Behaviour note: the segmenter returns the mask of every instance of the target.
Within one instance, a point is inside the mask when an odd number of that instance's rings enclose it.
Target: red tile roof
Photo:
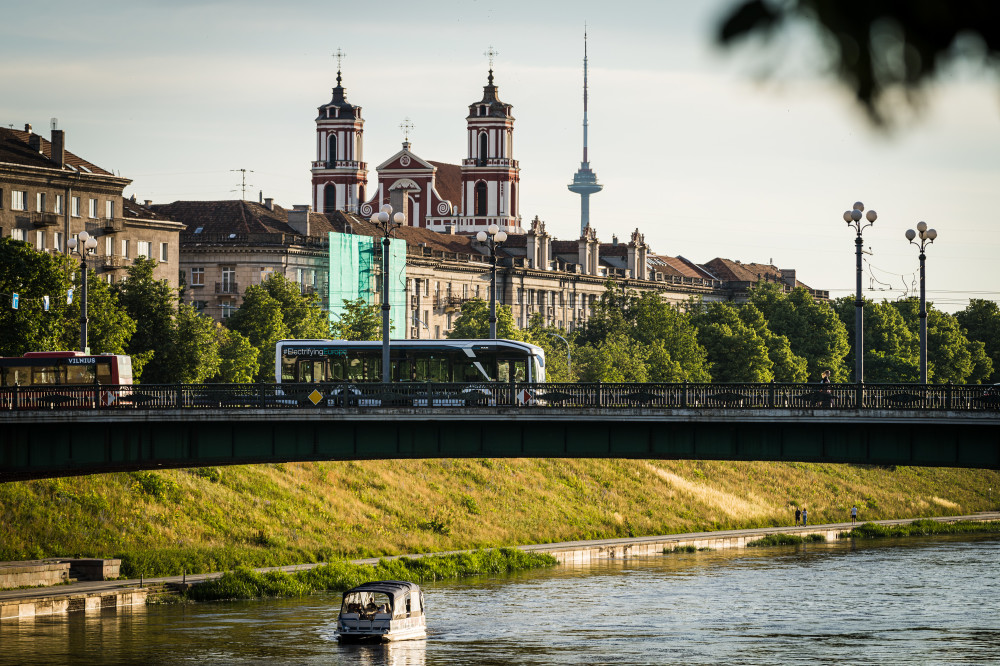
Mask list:
[[[0,128],[0,162],[55,169],[59,168],[51,159],[52,151],[51,142],[37,134],[40,143],[40,151],[34,150],[29,146],[29,137],[33,134],[26,131],[6,128]],[[66,150],[64,154],[64,163],[63,170],[110,176],[115,175],[95,165]]]
[[[435,176],[435,187],[438,193],[445,199],[450,201],[454,205],[461,205],[461,165],[430,161],[428,162],[437,168]]]

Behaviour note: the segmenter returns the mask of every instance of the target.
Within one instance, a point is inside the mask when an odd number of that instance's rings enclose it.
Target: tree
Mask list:
[[[887,301],[876,303],[866,300],[863,307],[864,363],[865,382],[874,383],[916,382],[919,378],[919,360],[916,334],[908,327],[899,310]],[[833,302],[833,307],[847,330],[854,331],[856,310],[854,297],[842,297]],[[854,366],[855,343],[854,336],[849,336],[850,350],[846,360],[850,368]]]
[[[453,339],[489,339],[489,305],[484,299],[474,298],[463,303],[459,316],[454,320],[452,330],[447,337]],[[515,325],[510,305],[504,305],[496,308],[497,320],[497,338],[520,340],[520,333]]]
[[[172,381],[184,383],[201,383],[219,374],[221,360],[219,346],[219,336],[216,323],[211,318],[199,314],[191,305],[180,303],[175,322],[177,338],[172,348],[170,375]]]
[[[713,380],[720,382],[767,382],[773,379],[773,363],[769,358],[767,346],[755,330],[744,323],[738,315],[737,306],[727,303],[714,302],[709,304],[692,318],[698,332],[699,343],[706,349],[710,363]]]
[[[212,378],[212,382],[225,383],[247,383],[252,382],[259,372],[258,352],[246,337],[237,331],[228,329],[219,325],[216,330],[220,363],[217,375]]]
[[[901,88],[912,105],[920,91],[954,60],[970,60],[997,70],[1000,66],[1000,8],[988,0],[967,0],[963,2],[943,2],[939,0],[869,0],[865,2],[845,2],[841,0],[741,0],[721,21],[716,39],[722,46],[729,46],[753,34],[767,39],[782,31],[791,42],[794,25],[807,24],[827,43],[833,67],[843,86],[852,92],[873,123],[881,124],[898,112],[898,100],[887,93]]]
[[[328,317],[321,308],[319,296],[315,293],[303,294],[299,284],[289,280],[283,274],[273,273],[261,283],[261,287],[280,304],[283,321],[289,332],[289,337],[296,339],[322,339],[330,336],[330,326]]]
[[[805,382],[808,377],[808,365],[806,359],[793,353],[788,338],[783,335],[777,335],[771,332],[763,315],[758,308],[751,303],[746,303],[739,307],[738,313],[741,320],[749,327],[755,331],[764,342],[768,351],[768,356],[772,363],[772,371],[775,381],[792,383]]]
[[[332,325],[333,336],[338,339],[363,341],[370,340],[382,340],[381,329],[382,322],[380,305],[367,305],[362,297],[355,300],[343,299],[344,311],[339,320]]]
[[[262,285],[251,285],[245,292],[243,302],[240,307],[227,321],[228,328],[241,333],[257,351],[255,360],[258,368],[254,378],[264,381],[274,381],[276,342],[289,337],[289,329],[284,320],[280,302],[271,296]]]
[[[928,381],[935,383],[980,383],[988,378],[992,372],[992,364],[986,354],[984,345],[978,341],[970,342],[963,332],[955,316],[937,310],[932,303],[927,303],[927,343]],[[911,298],[892,303],[899,311],[919,345],[919,299]]]
[[[844,360],[849,352],[847,329],[829,304],[816,302],[806,289],[799,287],[786,294],[777,284],[760,283],[750,291],[748,301],[760,310],[767,322],[768,328],[773,334],[787,337],[793,354],[806,358],[809,380],[818,381],[823,370],[831,370],[831,380],[839,382],[847,381],[849,375]]]
[[[88,346],[94,354],[127,354],[129,345],[137,327],[136,321],[130,316],[109,284],[93,272],[88,271]],[[80,285],[83,271],[77,271],[74,281],[74,301],[67,309],[68,324],[61,346],[66,349],[77,349],[80,341],[79,323],[79,316],[82,300]]]
[[[575,336],[571,333],[555,327],[544,325],[544,319],[540,313],[534,313],[530,319],[528,328],[521,331],[521,336],[524,341],[539,346],[544,350],[545,358],[546,382],[568,382],[575,381],[576,374],[571,371],[569,359],[576,353],[574,340]]]
[[[984,346],[984,355],[991,360],[992,372],[986,381],[993,383],[1000,382],[1000,309],[996,302],[980,299],[971,299],[967,307],[954,315],[969,340],[981,342]]]
[[[645,382],[650,379],[647,367],[648,351],[644,346],[637,346],[634,341],[624,335],[616,334],[608,337],[595,344],[579,347],[576,359],[580,381],[587,382]]]
[[[63,346],[70,314],[65,304],[67,291],[72,285],[69,278],[72,269],[69,259],[38,252],[27,243],[4,237],[0,239],[0,292],[4,301],[0,306],[0,355],[19,356],[29,351],[56,350]],[[13,309],[12,301],[14,292],[19,296],[18,310]],[[49,311],[44,311],[43,296],[49,296]]]
[[[177,380],[172,373],[177,334],[174,318],[177,306],[176,293],[165,280],[158,280],[153,277],[153,272],[158,262],[141,256],[136,258],[128,269],[126,278],[114,285],[113,290],[128,314],[136,323],[136,329],[129,342],[128,351],[133,360],[133,373],[137,379],[140,375],[144,383],[169,383]]]

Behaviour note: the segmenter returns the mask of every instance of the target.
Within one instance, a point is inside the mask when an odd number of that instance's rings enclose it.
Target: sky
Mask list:
[[[927,251],[927,298],[948,312],[964,308],[970,298],[1000,299],[1000,272],[994,267],[1000,246],[1000,81],[968,67],[953,67],[931,89],[919,114],[906,113],[891,133],[872,129],[847,92],[820,73],[824,55],[808,32],[792,32],[786,49],[766,50],[755,44],[724,52],[714,45],[714,29],[733,0],[579,2],[380,1],[376,3],[231,1],[39,1],[0,14],[0,123],[20,128],[29,123],[47,138],[52,117],[66,133],[67,150],[133,181],[125,194],[158,202],[240,198],[242,169],[248,169],[246,198],[271,197],[282,206],[311,203],[309,167],[315,156],[315,109],[330,100],[338,66],[332,54],[340,48],[347,99],[363,108],[366,160],[374,186],[376,166],[401,148],[403,120],[410,119],[412,151],[427,160],[457,163],[465,156],[465,117],[486,83],[489,47],[497,51],[493,69],[501,100],[514,105],[514,156],[520,162],[522,224],[538,216],[558,239],[579,237],[580,199],[566,189],[582,158],[582,68],[584,23],[589,35],[589,157],[604,190],[591,197],[591,222],[602,242],[628,238],[638,227],[653,251],[704,263],[716,257],[795,268],[800,281],[839,298],[855,290],[855,234],[841,217],[858,200],[878,212],[878,221],[864,232],[864,295],[880,301],[918,294],[918,251],[903,235],[923,219],[940,234]]]

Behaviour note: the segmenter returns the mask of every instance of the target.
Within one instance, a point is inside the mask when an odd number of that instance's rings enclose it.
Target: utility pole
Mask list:
[[[246,181],[246,177],[247,173],[254,173],[254,171],[243,168],[241,169],[234,169],[229,171],[234,172],[241,172],[241,185],[239,190],[241,193],[241,199],[246,201],[246,189],[248,185]],[[254,187],[251,183],[250,187]]]

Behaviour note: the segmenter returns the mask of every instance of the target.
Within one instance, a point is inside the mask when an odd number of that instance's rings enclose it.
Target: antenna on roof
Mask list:
[[[51,130],[57,130],[58,128],[58,118],[54,117],[53,116],[50,120],[50,126]]]
[[[242,200],[246,200],[246,189],[248,185],[246,181],[246,173],[254,173],[254,171],[243,168],[244,169],[234,169],[229,171],[234,172],[241,172],[241,184],[239,190],[229,190],[232,192],[240,191]],[[251,183],[250,187],[254,187]]]

